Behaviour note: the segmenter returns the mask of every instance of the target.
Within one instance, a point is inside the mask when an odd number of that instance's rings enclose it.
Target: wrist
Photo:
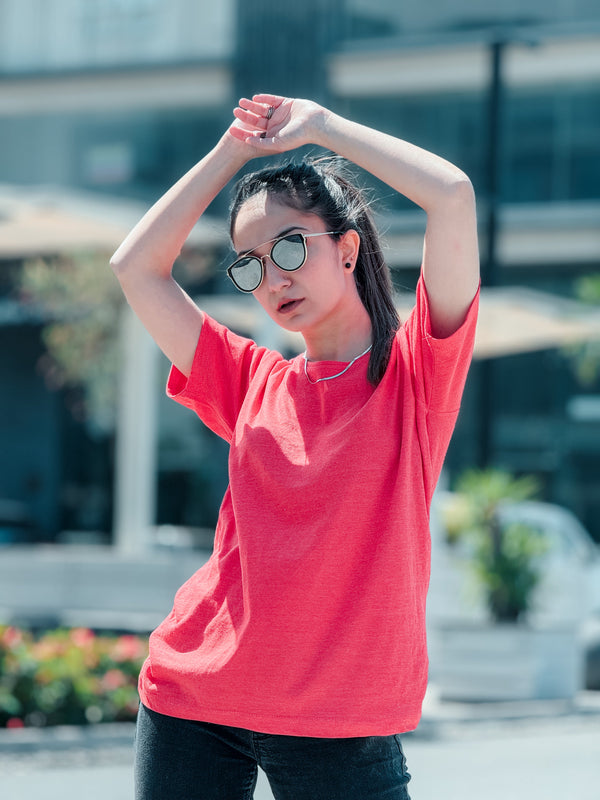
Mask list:
[[[322,106],[317,106],[313,119],[313,134],[310,138],[313,144],[327,148],[329,147],[329,131],[331,124],[331,120],[335,115],[328,109]]]
[[[227,130],[221,137],[215,146],[213,151],[217,156],[222,157],[231,168],[233,172],[236,172],[244,166],[252,157],[248,151],[248,146],[243,142],[237,139]]]

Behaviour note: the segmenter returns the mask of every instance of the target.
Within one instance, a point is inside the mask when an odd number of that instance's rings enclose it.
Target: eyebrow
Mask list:
[[[237,255],[238,258],[242,258],[251,254],[258,249],[279,239],[284,237],[293,231],[306,231],[309,229],[302,226],[296,225],[284,229],[277,235],[271,239],[264,242],[258,245],[250,250],[239,253]]]

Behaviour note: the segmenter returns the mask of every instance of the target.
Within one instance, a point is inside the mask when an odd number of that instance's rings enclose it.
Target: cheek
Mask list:
[[[302,274],[303,281],[311,287],[316,286],[319,291],[323,287],[333,287],[343,282],[343,270],[339,265],[338,261],[333,254],[325,253],[325,254],[308,259],[304,266],[298,271]]]
[[[273,313],[269,301],[269,297],[268,290],[265,285],[264,280],[259,289],[252,293],[252,295],[256,301],[270,317]]]
[[[343,268],[336,263],[327,262],[320,271],[318,278],[315,279],[319,281],[320,288],[328,295],[335,294],[339,294],[344,292],[346,288],[346,276]]]
[[[264,308],[265,306],[264,279],[263,282],[257,291],[252,292],[252,295],[257,302]]]

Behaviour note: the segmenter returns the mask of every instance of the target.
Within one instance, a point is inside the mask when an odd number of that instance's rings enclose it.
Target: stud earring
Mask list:
[[[353,266],[352,265],[350,262],[346,262],[345,264],[345,268],[348,269],[349,269]]]

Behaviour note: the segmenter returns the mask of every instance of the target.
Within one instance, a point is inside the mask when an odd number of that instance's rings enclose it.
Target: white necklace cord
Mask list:
[[[308,362],[306,350],[303,355],[304,361],[304,372],[309,383],[314,385],[320,382],[334,379],[342,375],[359,359],[368,353],[372,348],[372,344],[369,347],[350,361],[342,371],[334,375],[320,378],[313,380],[309,377],[307,369],[307,362]]]

